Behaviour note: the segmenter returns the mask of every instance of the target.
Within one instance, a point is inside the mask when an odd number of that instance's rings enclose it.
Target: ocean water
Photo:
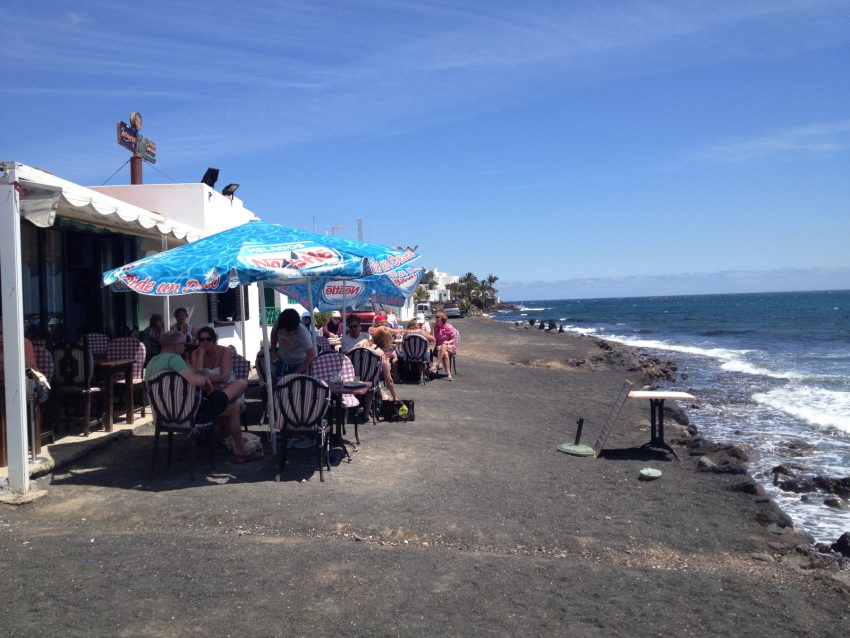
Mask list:
[[[801,500],[801,495],[783,492],[772,485],[771,467],[792,462],[806,467],[804,473],[841,477],[850,476],[850,291],[832,291],[575,300],[521,301],[519,312],[499,313],[493,317],[502,321],[553,320],[566,330],[619,342],[678,362],[680,378],[667,386],[687,390],[697,396],[699,408],[687,410],[691,420],[707,438],[741,444],[750,455],[750,471],[795,523],[820,542],[832,542],[850,528],[850,513],[827,508],[817,494],[807,503]]]

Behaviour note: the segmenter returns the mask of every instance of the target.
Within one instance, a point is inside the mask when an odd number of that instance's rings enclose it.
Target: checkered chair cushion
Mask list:
[[[110,341],[106,350],[106,360],[112,361],[119,360],[134,359],[134,363],[132,373],[134,384],[142,383],[146,352],[145,346],[139,341],[131,337],[121,337]],[[124,383],[124,374],[116,374],[113,379],[117,383]]]
[[[317,352],[319,353],[328,352],[332,352],[333,348],[331,347],[330,342],[328,338],[317,334],[316,338]]]
[[[34,351],[36,359],[36,364],[38,368],[46,378],[52,382],[54,369],[54,361],[53,356],[49,350],[43,345],[34,345]]]
[[[86,333],[81,340],[81,344],[85,345],[87,344],[94,357],[100,357],[106,355],[108,346],[110,342],[109,338],[106,334],[100,333]]]
[[[316,358],[311,365],[309,372],[310,375],[329,383],[338,376],[343,383],[356,381],[356,373],[353,365],[351,361],[346,355],[339,353],[326,353],[321,356]],[[342,404],[345,408],[356,407],[360,404],[352,394],[342,394]]]
[[[243,379],[247,380],[250,376],[251,366],[250,362],[237,352],[236,348],[232,345],[228,345],[231,354],[232,368],[233,376],[237,379]]]

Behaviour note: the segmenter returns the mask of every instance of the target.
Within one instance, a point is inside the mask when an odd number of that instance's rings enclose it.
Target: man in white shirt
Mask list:
[[[368,333],[362,333],[360,319],[352,314],[346,318],[346,323],[348,328],[341,338],[341,352],[346,353],[354,347],[358,342],[371,337]]]

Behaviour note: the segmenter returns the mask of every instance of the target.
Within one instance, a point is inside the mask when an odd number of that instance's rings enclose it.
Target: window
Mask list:
[[[247,320],[250,318],[248,304],[248,293],[245,289],[242,310],[240,313],[239,302],[240,287],[229,289],[226,293],[207,294],[209,307],[209,317],[211,322],[224,322],[239,321],[243,319]]]

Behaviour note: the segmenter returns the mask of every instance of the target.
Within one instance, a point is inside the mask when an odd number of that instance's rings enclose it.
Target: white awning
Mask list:
[[[144,209],[57,177],[45,171],[13,162],[0,162],[0,169],[5,171],[14,168],[19,188],[21,215],[37,226],[44,228],[52,226],[58,216],[86,223],[118,232],[147,237],[171,236],[179,240],[193,241],[203,236],[199,229],[172,220],[158,213]]]

